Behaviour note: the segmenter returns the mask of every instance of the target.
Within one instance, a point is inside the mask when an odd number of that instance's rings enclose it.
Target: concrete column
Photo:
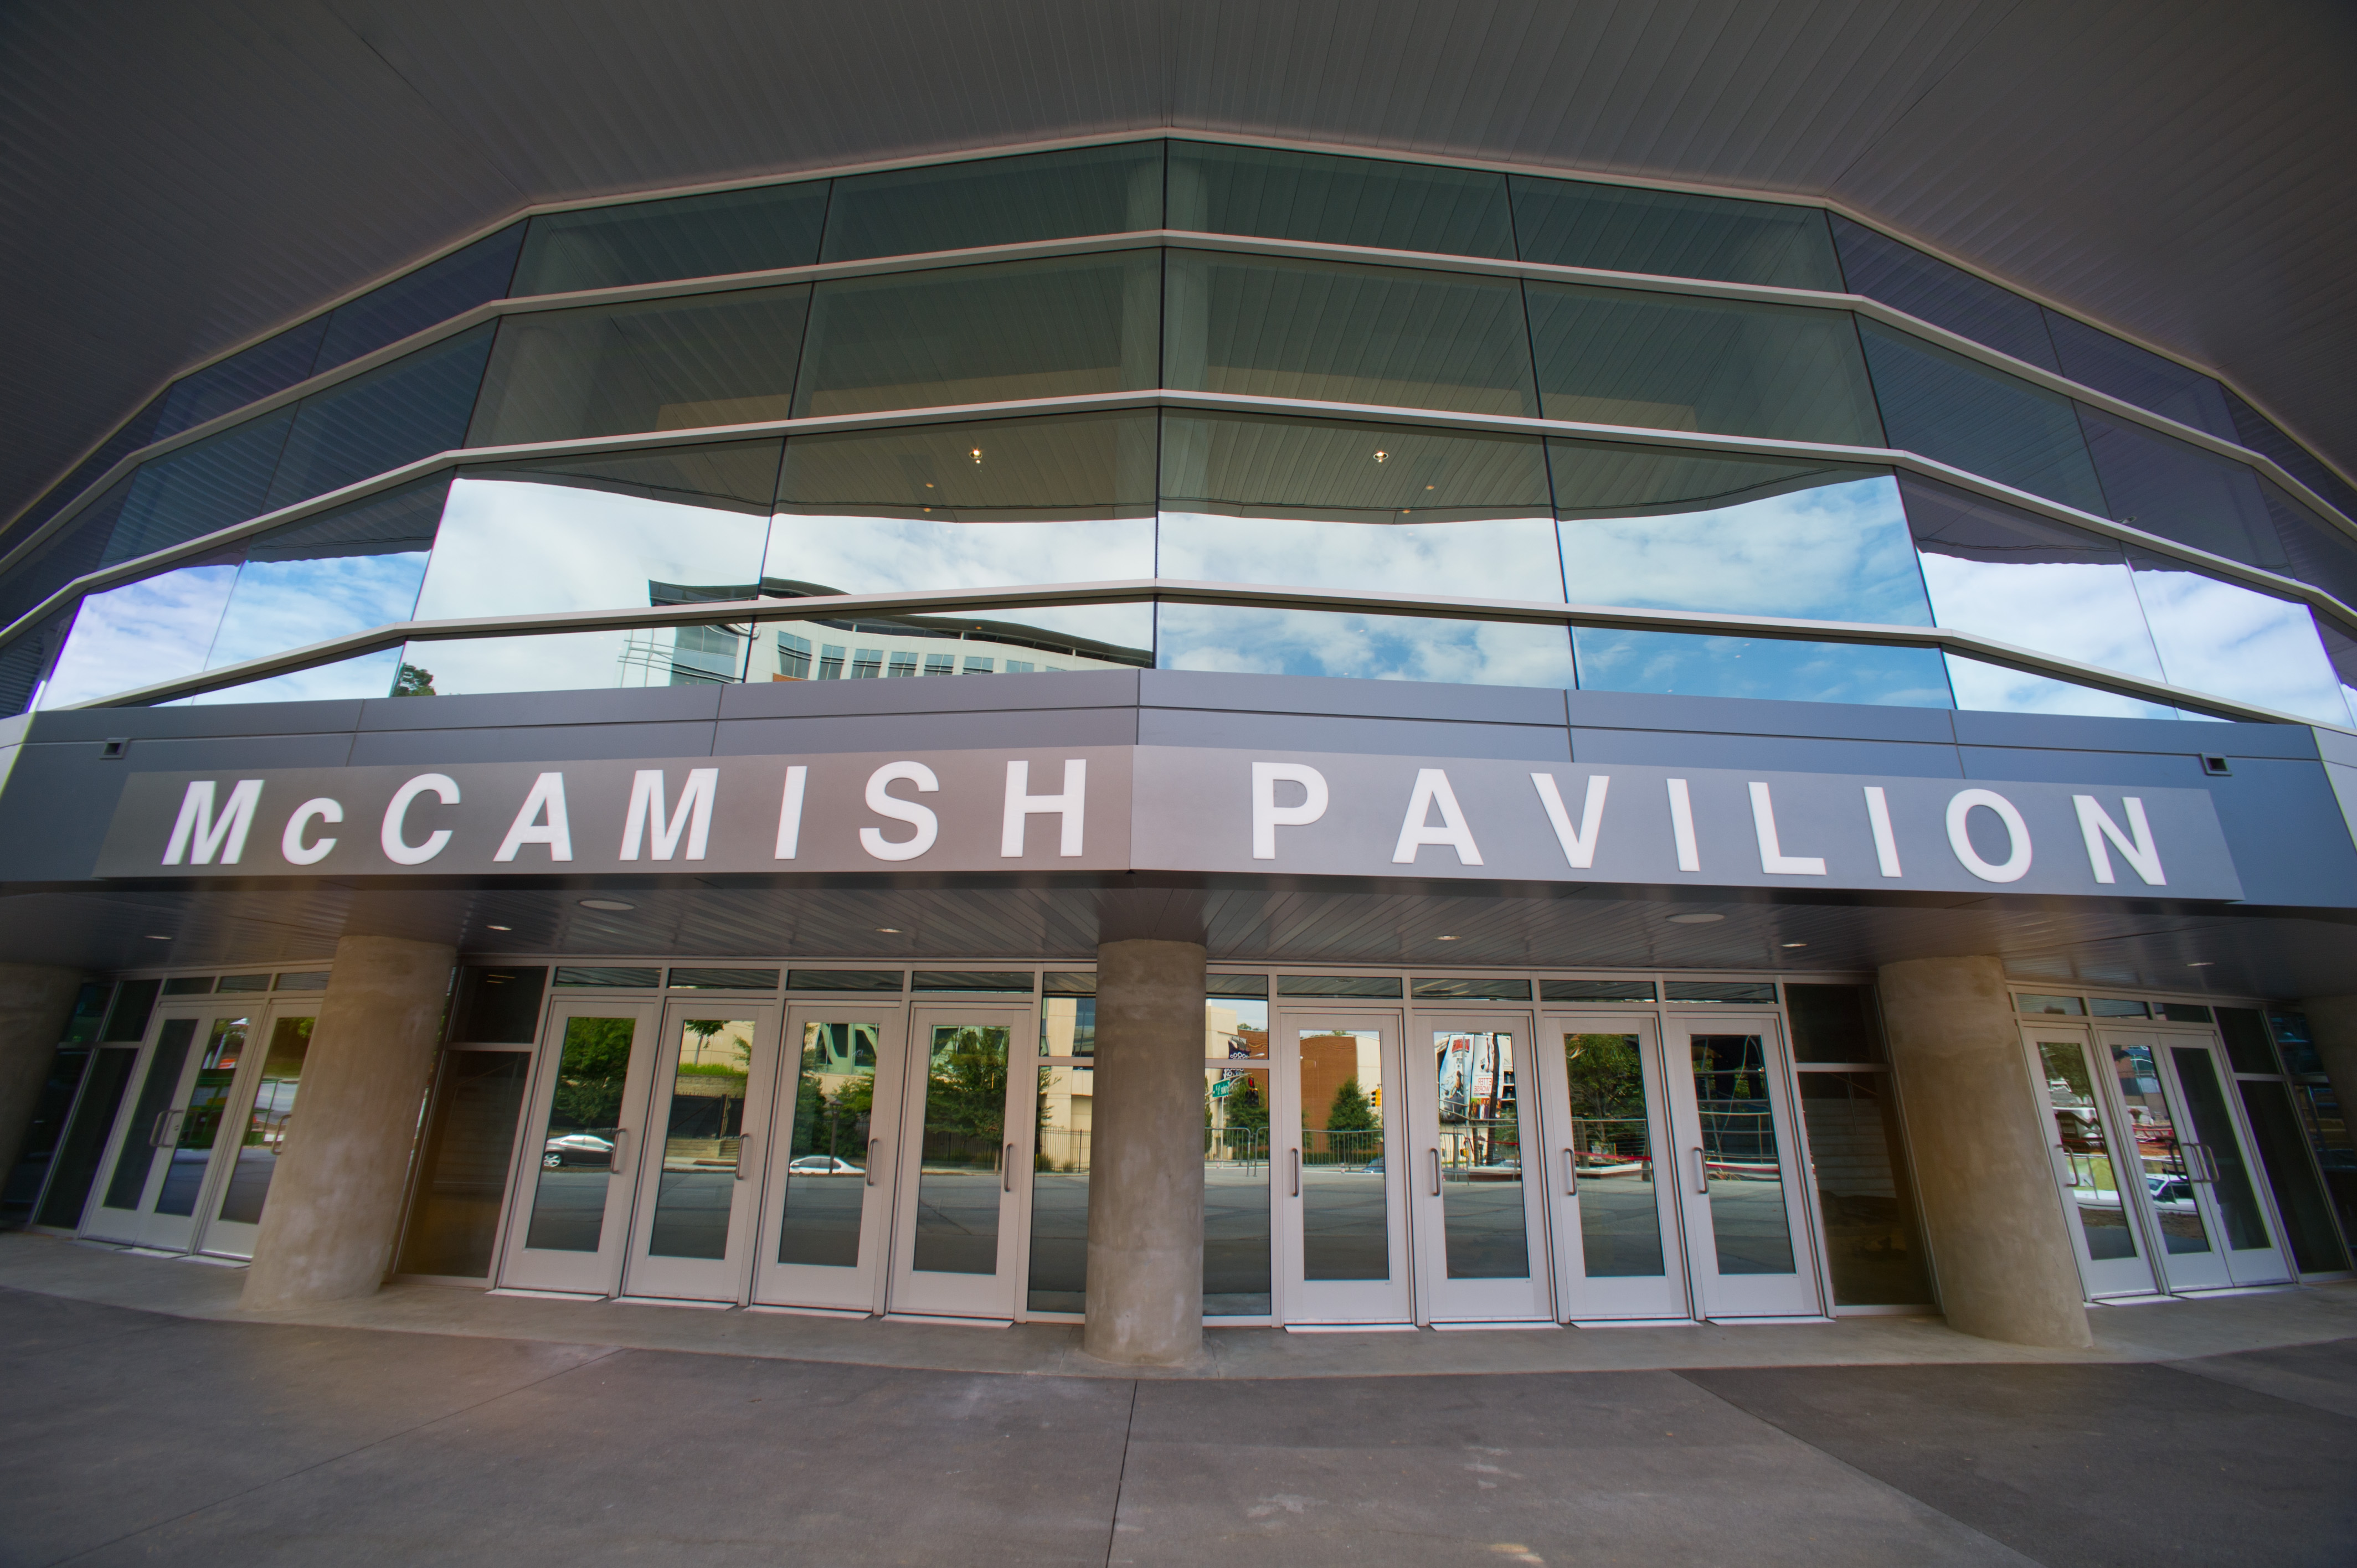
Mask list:
[[[2048,1153],[2052,1133],[2034,1094],[2001,963],[1993,956],[1900,961],[1879,971],[1880,995],[1915,1176],[1943,1309],[1951,1326],[1975,1336],[2011,1342],[2065,1348],[2091,1346],[2081,1278]]]
[[[71,1008],[84,973],[76,969],[24,964],[0,964],[0,1181],[13,1170],[21,1153],[23,1139],[54,1058],[54,1052],[70,1021]]]
[[[1100,945],[1095,1020],[1095,1057],[1083,1350],[1094,1357],[1114,1362],[1168,1365],[1186,1362],[1201,1351],[1202,1128],[1205,949],[1200,942],[1126,939]]]
[[[2307,998],[2300,1004],[2309,1025],[2310,1036],[2344,1114],[2357,1104],[2357,995]]]
[[[274,1174],[242,1295],[245,1307],[268,1310],[369,1294],[379,1287],[392,1259],[419,1109],[432,1075],[455,953],[450,945],[382,936],[345,936],[338,944],[330,983],[323,994],[284,1150]]]

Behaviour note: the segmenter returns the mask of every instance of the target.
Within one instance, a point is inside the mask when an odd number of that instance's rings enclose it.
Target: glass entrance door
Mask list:
[[[188,1251],[195,1244],[205,1204],[215,1187],[217,1156],[238,1142],[221,1135],[263,1008],[231,1009],[216,1004],[200,1008],[165,1007],[152,1024],[131,1114],[116,1128],[106,1177],[84,1220],[83,1232],[93,1237],[171,1251]]]
[[[1538,1145],[1525,1143],[1522,1089],[1533,1080],[1531,1017],[1525,1013],[1418,1013],[1410,1017],[1407,1086],[1410,1230],[1415,1240],[1417,1322],[1544,1321],[1554,1316],[1546,1266],[1542,1174],[1526,1165]]]
[[[646,1123],[648,1133],[637,1156],[639,1190],[624,1275],[625,1296],[736,1303],[746,1299],[763,1176],[764,1144],[776,1075],[777,1009],[773,1004],[739,1001],[669,1003],[658,1038]]]
[[[2150,1293],[2155,1287],[2144,1211],[2132,1196],[2141,1178],[2135,1144],[2117,1137],[2116,1120],[2103,1104],[2101,1075],[2092,1064],[2085,1030],[2039,1024],[2024,1029],[2031,1076],[2052,1127],[2049,1152],[2086,1294],[2092,1298]]]
[[[659,1004],[559,997],[550,1004],[525,1123],[500,1276],[501,1288],[608,1296],[619,1289],[625,1244],[630,1228],[637,1162],[652,1068]]]
[[[297,1093],[317,1015],[273,1008],[253,1069],[236,1087],[223,1125],[235,1131],[221,1137],[226,1173],[217,1197],[210,1199],[211,1217],[199,1239],[202,1251],[227,1256],[251,1259],[279,1159],[292,1127]]]
[[[2134,1148],[2136,1166],[2126,1193],[2159,1240],[2158,1265],[2162,1289],[2182,1291],[2287,1279],[2290,1273],[2251,1176],[2254,1166],[2233,1108],[2222,1090],[2223,1076],[2211,1037],[2105,1027],[2096,1030],[2097,1057],[2109,1064],[2108,1083],[2121,1118],[2115,1145]]]
[[[1400,1101],[1399,1016],[1393,1013],[1280,1014],[1273,1150],[1276,1157],[1278,1307],[1291,1324],[1412,1322],[1404,1115]]]
[[[1667,1078],[1684,1241],[1697,1316],[1713,1318],[1814,1316],[1823,1310],[1800,1165],[1788,1067],[1776,1015],[1715,1014],[1708,1017],[1671,1017],[1666,1026],[1668,1054],[1677,1069]]]
[[[906,1077],[905,1018],[898,1006],[803,1004],[788,1008],[781,1046],[783,1063],[753,1293],[756,1303],[866,1312],[883,1311],[898,1162],[898,1114]]]
[[[1560,1315],[1567,1320],[1686,1319],[1692,1315],[1678,1225],[1677,1166],[1663,1088],[1664,1075],[1654,1020],[1651,1015],[1562,1014],[1543,1017],[1535,1062],[1537,1128],[1526,1163],[1549,1191]]]
[[[898,1176],[887,1309],[896,1313],[1011,1319],[1016,1306],[1024,1183],[1016,1181],[1016,1165],[1031,1145],[1009,1109],[1018,1103],[1027,1116],[1035,1100],[1031,1082],[1017,1083],[1010,1070],[1018,1043],[1027,1047],[1034,1015],[1029,1007],[920,1004],[909,1009],[906,1051],[908,1065],[897,1130],[898,1153],[888,1155]]]

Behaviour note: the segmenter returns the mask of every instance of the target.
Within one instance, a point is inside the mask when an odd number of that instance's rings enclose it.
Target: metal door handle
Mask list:
[[[1301,1176],[1302,1156],[1299,1147],[1294,1147],[1289,1150],[1291,1157],[1291,1196],[1297,1199],[1301,1196]]]
[[[1432,1185],[1432,1197],[1441,1197],[1442,1184],[1439,1150],[1433,1148],[1428,1151],[1430,1164]]]
[[[757,1141],[758,1134],[739,1134],[739,1147],[733,1178],[740,1182],[745,1179],[745,1171],[748,1155]]]
[[[866,1166],[865,1174],[865,1185],[871,1187],[875,1185],[875,1173],[877,1149],[881,1141],[871,1138],[867,1144]]]
[[[1577,1190],[1577,1180],[1575,1151],[1567,1148],[1563,1151],[1565,1165],[1565,1191],[1566,1195],[1576,1195]]]
[[[616,1129],[612,1148],[609,1154],[609,1173],[619,1173],[622,1170],[631,1130],[626,1127]]]
[[[161,1147],[164,1136],[164,1130],[167,1121],[173,1113],[169,1109],[156,1112],[147,1140],[151,1148]]]
[[[2179,1146],[2182,1153],[2189,1156],[2189,1179],[2198,1182],[2214,1183],[2218,1180],[2217,1166],[2212,1153],[2204,1144],[2184,1144]]]
[[[1013,1156],[1016,1151],[1016,1144],[1009,1143],[1005,1145],[1002,1188],[1003,1192],[1011,1193],[1012,1187]]]
[[[1695,1192],[1698,1195],[1708,1196],[1706,1156],[1704,1149],[1698,1145],[1691,1149],[1694,1168]]]

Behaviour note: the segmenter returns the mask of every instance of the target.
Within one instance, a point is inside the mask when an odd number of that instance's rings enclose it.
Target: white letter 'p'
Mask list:
[[[1327,780],[1319,771],[1305,765],[1265,762],[1253,763],[1253,858],[1275,859],[1275,829],[1280,826],[1308,825],[1318,822],[1328,809],[1329,795]],[[1275,803],[1276,786],[1282,782],[1297,784],[1305,793],[1299,804],[1281,807]]]

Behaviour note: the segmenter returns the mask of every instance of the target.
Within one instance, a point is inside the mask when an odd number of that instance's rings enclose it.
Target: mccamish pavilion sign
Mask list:
[[[2208,793],[2197,789],[2104,788],[2056,783],[1760,772],[1146,746],[700,758],[262,771],[257,776],[149,773],[127,781],[94,872],[111,877],[376,876],[649,873],[694,866],[703,873],[1130,869],[1499,880],[1825,887],[2115,896],[2162,889],[2170,899],[2239,899],[2243,891]]]

